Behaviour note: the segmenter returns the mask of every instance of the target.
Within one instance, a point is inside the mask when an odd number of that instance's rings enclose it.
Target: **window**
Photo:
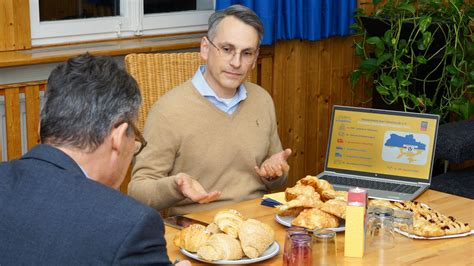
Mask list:
[[[125,37],[199,31],[207,30],[207,21],[210,15],[214,12],[215,0],[91,0],[30,0],[30,15],[32,42],[32,46],[92,40],[111,39],[121,37]]]

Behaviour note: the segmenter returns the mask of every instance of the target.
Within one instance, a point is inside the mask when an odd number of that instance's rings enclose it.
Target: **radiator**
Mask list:
[[[1,119],[0,124],[0,131],[1,145],[2,147],[0,156],[1,161],[7,161],[7,151],[8,145],[6,135],[6,124],[5,107],[5,103],[4,96],[0,96],[0,115]],[[20,94],[20,114],[21,136],[21,146],[22,154],[26,153],[28,149],[26,125],[26,116],[25,99],[24,94]],[[40,91],[40,104],[42,107],[44,92]]]

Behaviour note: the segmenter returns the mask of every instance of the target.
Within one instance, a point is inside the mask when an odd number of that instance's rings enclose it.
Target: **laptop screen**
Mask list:
[[[332,116],[326,161],[326,170],[331,171],[377,177],[384,177],[402,180],[412,181],[416,179],[422,182],[430,182],[439,119],[438,115],[423,114],[342,106],[334,106]]]

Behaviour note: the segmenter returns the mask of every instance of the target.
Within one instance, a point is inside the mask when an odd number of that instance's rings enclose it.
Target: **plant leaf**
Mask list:
[[[432,36],[431,32],[424,32],[423,35],[423,44],[426,49],[429,45],[431,41],[432,37]]]
[[[420,55],[416,57],[416,61],[421,64],[426,64],[427,62],[426,58],[422,55]]]
[[[362,69],[364,69],[371,72],[375,70],[376,69],[378,65],[377,64],[377,60],[373,58],[369,58],[362,61],[360,67]]]
[[[382,54],[377,60],[377,65],[379,66],[386,61],[392,57],[392,54],[390,53],[384,53],[386,54]]]
[[[396,8],[399,10],[404,10],[409,12],[413,14],[415,14],[416,10],[416,9],[413,5],[406,3],[402,3]]]
[[[459,75],[455,75],[451,78],[450,82],[453,87],[457,88],[461,88],[463,86],[464,82],[464,81]]]
[[[413,83],[408,80],[403,80],[400,82],[400,86],[401,86],[405,87],[410,85]]]
[[[360,77],[362,73],[360,70],[355,70],[351,73],[350,78],[350,79],[352,87],[356,87],[355,86]]]
[[[377,86],[376,85],[376,89],[379,94],[384,95],[389,95],[389,92],[387,88],[383,86],[379,86],[381,85]]]
[[[422,16],[420,19],[419,27],[421,32],[424,33],[428,27],[431,23],[432,19],[430,16]]]
[[[374,6],[379,4],[382,0],[372,0],[372,3]]]
[[[446,68],[446,69],[448,72],[449,73],[454,75],[457,74],[458,71],[457,70],[453,65],[448,65]]]
[[[395,82],[393,78],[387,75],[383,74],[380,77],[380,79],[384,85],[389,87],[396,84],[395,83]]]
[[[379,49],[382,50],[384,49],[384,45],[383,41],[380,37],[374,36],[375,37],[371,37],[366,40],[366,43],[374,45]]]

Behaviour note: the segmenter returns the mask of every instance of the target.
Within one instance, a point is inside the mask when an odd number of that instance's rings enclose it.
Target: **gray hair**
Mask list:
[[[51,73],[48,79],[44,105],[41,110],[40,137],[42,142],[57,146],[70,146],[88,152],[94,151],[102,144],[112,128],[120,123],[126,122],[131,123],[137,116],[139,107],[141,103],[141,95],[136,81],[124,70],[119,67],[111,57],[96,56],[85,54],[70,59],[56,67]],[[132,134],[133,130],[130,126],[126,134]]]
[[[208,21],[208,36],[212,41],[215,36],[217,27],[220,22],[227,16],[233,16],[241,21],[246,24],[252,27],[258,32],[259,45],[262,39],[264,30],[263,29],[263,25],[261,21],[254,11],[244,6],[240,5],[233,5],[225,9],[214,13],[210,17]]]

